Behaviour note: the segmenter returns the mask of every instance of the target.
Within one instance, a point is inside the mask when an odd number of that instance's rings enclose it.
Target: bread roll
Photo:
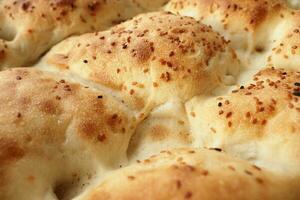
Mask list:
[[[223,153],[206,150],[181,149],[170,151],[163,151],[160,155],[149,158],[142,161],[138,164],[134,164],[126,168],[117,171],[108,177],[94,190],[76,199],[77,200],[121,200],[134,199],[159,200],[172,199],[177,200],[192,199],[215,200],[246,200],[261,199],[268,200],[295,199],[299,192],[288,186],[299,184],[292,179],[286,179],[244,161],[230,157]]]
[[[99,84],[133,109],[146,112],[156,106],[163,103],[177,96],[184,101],[198,94],[204,93],[220,85],[232,84],[239,69],[239,62],[234,52],[228,47],[227,42],[210,28],[189,17],[182,17],[163,12],[139,15],[131,20],[104,32],[89,34],[70,38],[53,47],[49,53],[36,66],[44,69],[64,72]]]
[[[298,3],[294,1],[270,0],[263,1],[251,0],[240,1],[236,0],[223,0],[219,1],[213,0],[208,1],[204,0],[190,0],[186,1],[178,0],[171,0],[164,9],[183,16],[191,16],[205,24],[211,26],[227,39],[231,41],[230,44],[237,52],[239,58],[244,64],[244,68],[257,70],[267,65],[281,68],[298,69],[297,63],[299,62],[298,51],[299,20],[300,14],[298,10],[290,9],[297,7]]]
[[[273,41],[272,48],[266,59],[267,61],[267,65],[271,67],[287,68],[288,69],[299,70],[299,66],[298,64],[300,59],[299,55],[300,39],[299,41],[300,27],[299,19],[300,17],[300,12],[298,11],[292,10],[282,15],[282,19],[283,23],[279,27],[281,31],[277,33],[281,35],[281,38]]]
[[[130,127],[134,122],[133,117],[126,107],[95,88],[87,87],[83,84],[73,83],[60,74],[52,74],[33,69],[25,69],[19,68],[0,73],[0,86],[1,90],[0,97],[1,101],[0,106],[1,111],[0,118],[0,199],[7,200],[39,200],[43,199],[50,200],[55,200],[61,196],[68,199],[81,192],[91,182],[106,171],[118,167],[121,162],[126,159],[126,151],[129,140],[133,132]]]
[[[260,46],[259,42],[268,42],[266,36],[273,33],[271,32],[275,29],[273,25],[277,23],[277,14],[281,12],[284,8],[280,0],[269,0],[265,1],[247,0],[242,1],[236,0],[190,0],[186,1],[178,0],[171,0],[164,9],[181,15],[194,17],[205,24],[209,25],[226,37],[231,43],[234,48],[244,52],[250,51],[262,51],[264,47]]]
[[[187,103],[187,113],[194,113],[189,115],[191,128],[197,144],[202,147],[213,147],[222,149],[226,152],[265,167],[278,173],[290,174],[299,173],[300,159],[299,129],[300,112],[299,91],[299,82],[300,77],[299,72],[296,72],[282,69],[266,68],[257,73],[246,85],[242,85],[234,89],[231,94],[215,97],[196,97]]]
[[[37,59],[54,45],[67,37],[93,31],[102,30],[119,23],[134,16],[139,13],[157,9],[164,4],[168,0],[153,0],[151,4],[144,0],[108,0],[45,0],[1,0],[0,5],[0,68],[27,66],[37,61]]]

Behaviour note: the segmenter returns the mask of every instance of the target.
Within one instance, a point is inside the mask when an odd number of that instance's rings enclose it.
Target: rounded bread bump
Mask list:
[[[163,9],[180,15],[193,17],[205,24],[211,26],[228,40],[230,40],[229,45],[235,49],[239,58],[243,63],[245,68],[253,69],[257,70],[263,66],[294,69],[292,70],[298,70],[299,55],[298,50],[299,43],[298,38],[300,25],[299,22],[300,11],[292,8],[297,7],[298,2],[292,1],[270,0],[264,1],[248,0],[244,1],[232,0],[224,0],[218,1],[212,0],[208,1],[204,0],[191,0],[187,1],[177,0],[171,0]]]
[[[211,26],[231,41],[231,45],[236,49],[245,52],[250,51],[262,51],[261,47],[255,45],[262,40],[266,42],[262,36],[266,36],[269,35],[274,27],[272,25],[276,24],[278,21],[273,22],[275,19],[278,13],[285,9],[285,4],[278,0],[268,0],[264,1],[250,0],[238,1],[240,0],[191,0],[187,1],[181,0],[171,0],[165,8],[165,10],[185,16],[190,16],[195,18],[203,23]]]
[[[223,96],[211,97],[196,97],[186,104],[188,114],[194,112],[195,116],[189,116],[191,128],[197,144],[207,148],[212,146],[223,149],[228,153],[265,167],[280,174],[289,171],[288,175],[299,174],[300,156],[299,140],[300,100],[300,89],[299,84],[300,76],[299,72],[284,69],[272,68],[265,68],[260,71],[246,84],[233,89],[229,94]]]
[[[183,102],[196,95],[206,93],[217,86],[231,84],[227,79],[231,77],[232,81],[239,70],[240,63],[232,49],[228,47],[226,40],[210,28],[189,17],[183,17],[165,12],[157,12],[153,13],[142,14],[105,32],[99,32],[70,38],[53,47],[36,66],[48,70],[61,71],[75,75],[103,86],[135,110],[150,110],[156,106],[161,104],[174,97],[179,97]]]
[[[95,89],[63,79],[61,74],[53,74],[30,68],[16,68],[0,73],[1,102],[0,125],[0,199],[14,200],[29,199],[44,199],[48,196],[62,195],[66,198],[70,198],[81,192],[98,176],[110,169],[118,167],[120,162],[126,159],[126,149],[132,133],[130,127],[133,123],[133,117],[127,109],[112,98]],[[62,194],[58,193],[61,189],[66,191]],[[14,191],[18,187],[18,192]]]
[[[51,0],[47,1],[41,0],[4,0],[0,2],[0,22],[1,26],[0,31],[0,68],[19,67],[30,66],[34,63],[47,51],[55,44],[70,36],[107,29],[108,28],[132,17],[139,13],[158,9],[161,6],[167,1],[165,0],[154,0],[150,7],[146,1],[139,1],[138,5],[136,1],[130,0],[124,0],[122,1],[116,0]]]
[[[246,200],[255,199],[268,199],[272,200],[281,199],[294,199],[299,192],[287,185],[300,185],[291,178],[281,177],[249,163],[229,156],[223,153],[212,150],[186,149],[175,149],[168,151],[162,151],[162,153],[140,161],[138,164],[133,164],[125,168],[118,170],[111,175],[104,179],[102,183],[94,190],[78,198],[77,200],[89,200],[150,199],[158,200],[173,199],[203,199],[207,200],[220,199],[228,199],[235,200],[242,199]]]

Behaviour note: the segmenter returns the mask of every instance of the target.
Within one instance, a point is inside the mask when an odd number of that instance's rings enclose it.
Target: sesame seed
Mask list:
[[[190,199],[192,197],[192,193],[191,192],[187,192],[185,195],[185,199]]]
[[[232,126],[232,122],[230,120],[228,123],[228,127],[231,127]]]
[[[261,184],[263,184],[263,180],[260,178],[256,178],[256,181]]]
[[[133,176],[128,176],[129,181],[130,180],[134,180],[136,178]]]
[[[226,116],[226,118],[230,118],[232,116],[232,112],[228,112]]]
[[[197,117],[196,116],[195,112],[191,112],[191,116],[193,117]]]
[[[247,175],[251,175],[250,176],[254,174],[250,171],[246,170],[244,171]]]
[[[104,134],[99,134],[97,137],[97,138],[100,142],[104,142],[106,139],[106,135]]]
[[[253,168],[259,171],[261,171],[261,168],[257,167],[259,166],[253,165],[252,166]]]

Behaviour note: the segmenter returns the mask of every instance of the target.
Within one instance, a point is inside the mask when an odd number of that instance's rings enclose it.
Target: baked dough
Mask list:
[[[187,112],[196,114],[189,116],[190,126],[196,138],[197,144],[206,147],[213,147],[222,149],[226,152],[277,172],[284,173],[288,171],[298,173],[300,169],[300,152],[299,135],[297,134],[300,130],[299,122],[300,118],[300,104],[298,94],[299,87],[295,85],[300,78],[299,73],[282,69],[267,68],[260,71],[246,84],[235,88],[227,95],[215,97],[196,97],[186,104]]]
[[[126,107],[100,91],[85,85],[69,81],[60,74],[52,74],[33,69],[15,69],[2,72],[0,76],[2,91],[0,95],[1,102],[0,127],[1,136],[0,143],[0,178],[1,182],[0,191],[0,199],[6,200],[51,200],[60,199],[62,191],[66,188],[68,192],[63,193],[65,200],[80,192],[96,177],[106,171],[118,167],[122,159],[126,158],[126,149],[133,131],[129,128],[134,122],[131,114]]]
[[[0,5],[0,68],[27,66],[37,61],[37,59],[51,47],[62,40],[69,36],[106,29],[111,26],[119,23],[134,16],[139,13],[157,9],[168,1],[166,0],[152,0],[150,4],[144,0],[89,0],[1,0]]]
[[[171,0],[162,11],[139,14],[132,19],[103,31],[69,37],[56,45],[48,43],[47,48],[53,47],[32,68],[12,68],[0,73],[0,200],[138,200],[142,199],[167,200],[201,199],[208,200],[252,200],[298,200],[300,196],[300,75],[298,64],[298,17],[297,5],[290,1],[268,0],[264,1],[250,0],[239,1],[235,0]],[[92,20],[105,11],[99,20],[101,27],[109,27],[113,23],[102,16],[115,16],[119,9],[129,17],[148,10],[157,10],[165,1],[132,0],[128,1],[103,1],[105,10],[100,9],[88,24],[93,26],[100,25]],[[56,30],[72,30],[55,22],[52,28]],[[74,30],[85,32],[94,30],[81,28],[74,19]],[[29,1],[22,0],[9,3],[20,6]],[[42,44],[49,40],[37,37],[35,43]],[[28,58],[13,52],[15,60]],[[44,6],[51,2],[30,1]],[[29,19],[41,20],[31,13]],[[45,12],[51,15],[60,9]],[[54,1],[68,4],[73,1]],[[6,34],[10,29],[5,27]],[[7,17],[5,12],[0,15]]]
[[[297,64],[299,61],[299,51],[298,47],[299,43],[299,20],[300,14],[297,10],[293,10],[288,7],[285,1],[273,0],[264,1],[248,0],[241,1],[237,0],[190,0],[186,1],[178,0],[171,0],[164,9],[181,15],[193,17],[203,23],[211,26],[227,39],[231,41],[231,45],[237,52],[241,60],[245,63],[245,67],[250,68],[260,68],[264,65],[288,68],[297,70],[299,68]]]
[[[69,38],[53,47],[36,66],[43,69],[54,71],[61,71],[68,74],[92,81],[96,84],[100,84],[133,109],[146,112],[174,97],[178,97],[185,101],[198,94],[204,93],[220,85],[232,84],[239,69],[240,64],[233,50],[229,48],[225,40],[210,28],[201,24],[192,18],[175,16],[170,13],[155,13],[143,14],[132,19],[105,32],[87,34]]]
[[[203,199],[212,200],[216,199],[231,200],[245,200],[262,199],[266,200],[297,199],[300,192],[294,189],[300,186],[293,178],[287,179],[274,174],[256,166],[241,160],[231,158],[223,153],[211,150],[180,149],[176,149],[172,151],[163,151],[158,155],[153,156],[129,167],[117,171],[102,182],[97,188],[85,195],[75,200],[100,200],[143,199],[153,199],[157,200],[174,199]]]

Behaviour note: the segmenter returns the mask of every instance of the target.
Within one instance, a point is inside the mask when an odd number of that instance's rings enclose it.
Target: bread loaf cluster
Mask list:
[[[300,14],[298,1],[268,0],[154,0],[150,1],[142,0],[1,0],[0,5],[0,123],[0,200],[13,200],[182,200],[186,199],[203,200],[300,200],[300,69],[298,63],[300,52]]]

